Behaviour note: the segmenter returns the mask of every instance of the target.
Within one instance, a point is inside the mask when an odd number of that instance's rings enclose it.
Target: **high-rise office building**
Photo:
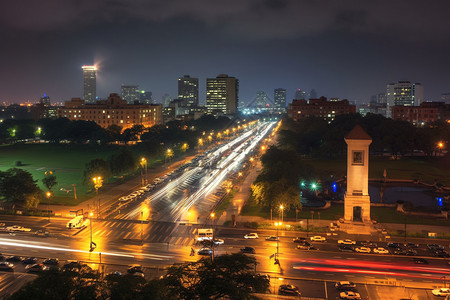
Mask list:
[[[280,108],[285,108],[286,106],[286,89],[280,88],[278,88],[274,90],[274,101],[275,107]]]
[[[194,107],[198,106],[198,78],[193,78],[188,75],[184,75],[183,77],[178,78],[178,99],[185,100],[187,101],[187,106],[190,107]]]
[[[397,83],[391,83],[387,85],[386,102],[387,100],[387,116],[392,117],[391,111],[393,106],[419,106],[423,101],[423,86],[419,83],[412,83],[408,81],[400,81]]]
[[[305,100],[307,98],[307,94],[306,91],[299,89],[297,89],[295,93],[295,95],[294,99],[297,100]]]
[[[84,82],[84,91],[83,96],[86,103],[95,103],[96,99],[96,70],[97,70],[95,66],[88,66],[84,65],[86,66],[82,66]]]
[[[234,77],[230,77],[225,74],[221,74],[214,78],[207,78],[206,83],[206,93],[207,91],[206,100],[206,104],[208,113],[221,113],[227,115],[232,115],[237,113],[238,101],[239,84],[239,80]]]
[[[133,104],[140,101],[140,95],[139,86],[137,85],[122,85],[121,88],[121,99],[126,101],[129,104]]]
[[[169,107],[170,102],[174,99],[167,93],[162,96],[162,101],[163,107]]]
[[[140,103],[143,104],[151,104],[153,103],[152,98],[152,92],[150,91],[141,90],[139,96],[140,94]]]
[[[267,107],[266,106],[267,103],[268,105],[268,98],[267,94],[263,91],[257,91],[256,94],[256,107],[261,108]]]
[[[43,97],[40,98],[39,103],[46,107],[49,107],[51,104],[50,97],[44,93]]]

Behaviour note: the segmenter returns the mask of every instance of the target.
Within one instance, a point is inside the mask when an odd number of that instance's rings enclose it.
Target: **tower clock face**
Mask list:
[[[352,152],[352,164],[355,165],[363,165],[364,163],[364,151],[360,150],[357,150]]]

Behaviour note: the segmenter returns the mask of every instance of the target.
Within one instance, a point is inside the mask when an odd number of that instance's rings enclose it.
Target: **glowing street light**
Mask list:
[[[213,262],[214,258],[215,246],[215,213],[213,212],[211,212],[210,216],[212,220],[213,225],[213,229],[212,244],[212,255],[211,257]]]
[[[166,150],[165,161],[165,165],[167,161],[167,159],[169,159],[174,155],[172,149],[170,149],[170,148]]]
[[[93,224],[92,218],[94,214],[91,211],[89,215],[90,219],[89,218],[90,226],[90,250],[88,251],[92,252],[96,247],[96,243],[93,242],[93,235],[92,222]]]
[[[148,170],[147,161],[145,157],[142,157],[140,161],[141,166],[145,169],[145,181],[143,175],[142,168],[141,171],[142,187],[148,183]]]
[[[50,215],[49,204],[50,198],[52,195],[51,191],[47,191],[46,194],[47,200],[47,204],[48,218],[49,223],[50,221]]]
[[[281,214],[282,218],[282,223],[284,220],[284,213],[283,215],[284,211],[284,206],[282,205],[280,205]]]
[[[93,177],[92,179],[94,183],[94,186],[96,190],[96,194],[98,202],[98,206],[97,217],[98,220],[100,217],[100,198],[98,196],[98,189],[102,187],[103,181],[101,176],[96,176],[98,177]]]

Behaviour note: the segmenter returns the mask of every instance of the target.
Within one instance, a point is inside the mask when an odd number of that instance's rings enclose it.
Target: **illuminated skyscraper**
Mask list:
[[[82,66],[84,82],[84,92],[83,96],[86,103],[95,103],[96,99],[96,70],[97,70],[95,66]]]
[[[121,88],[121,99],[127,101],[128,104],[133,104],[140,101],[140,95],[139,86],[137,85],[122,85]]]
[[[419,83],[412,83],[408,81],[400,81],[397,83],[391,83],[387,85],[387,92],[386,96],[387,102],[387,117],[392,117],[391,113],[393,106],[419,106],[423,101],[423,86]]]
[[[278,88],[274,90],[274,103],[276,108],[286,108],[286,89],[280,88]]]
[[[198,106],[198,78],[192,78],[188,75],[184,75],[183,77],[178,78],[178,99],[185,100],[187,101],[187,106],[190,107],[194,107]]]
[[[140,103],[143,104],[151,104],[153,103],[152,98],[152,92],[150,91],[141,90],[140,93]]]
[[[207,85],[206,89],[207,93],[206,98],[206,105],[208,113],[220,113],[228,115],[232,115],[237,113],[238,101],[239,84],[239,80],[234,77],[230,77],[225,74],[221,74],[214,78],[207,78]]]

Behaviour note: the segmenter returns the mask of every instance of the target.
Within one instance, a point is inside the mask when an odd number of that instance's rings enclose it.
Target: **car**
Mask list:
[[[259,237],[257,233],[250,233],[248,234],[247,234],[243,237],[246,239],[258,239]]]
[[[279,295],[285,295],[300,296],[301,294],[299,291],[298,287],[295,286],[290,284],[283,284],[281,285],[280,286],[278,292]]]
[[[297,237],[293,239],[293,242],[296,243],[302,243],[306,241],[307,239],[303,237]]]
[[[50,268],[42,264],[30,264],[25,267],[26,271],[32,273],[36,273],[48,270]]]
[[[279,240],[279,237],[275,236],[270,236],[266,237],[266,240],[269,241],[275,241]]]
[[[444,247],[440,245],[436,244],[428,244],[427,247],[429,250],[434,251],[440,249],[440,250],[444,250]]]
[[[30,264],[36,264],[37,260],[37,258],[35,257],[28,257],[24,259],[23,258],[22,263],[29,265]]]
[[[370,247],[377,247],[377,244],[373,242],[369,241],[361,241],[360,244],[361,246]]]
[[[352,247],[348,245],[340,245],[339,247],[339,251],[344,252],[352,252],[354,251],[353,247]]]
[[[355,250],[355,252],[360,253],[370,253],[371,251],[371,249],[367,247],[356,247]]]
[[[214,239],[214,244],[217,245],[223,245],[224,244],[224,240],[222,239]]]
[[[211,248],[203,247],[205,248],[201,248],[197,253],[199,255],[207,255],[211,256],[212,254],[212,250]]]
[[[21,262],[23,261],[23,257],[17,256],[9,256],[4,259],[8,262]]]
[[[433,255],[436,257],[439,257],[446,258],[450,257],[450,255],[447,251],[443,250],[436,250]]]
[[[344,291],[339,294],[339,297],[342,299],[361,299],[361,297],[359,293],[351,291]]]
[[[321,236],[314,236],[310,237],[311,242],[312,241],[319,242],[325,242],[326,240],[326,238]]]
[[[252,247],[247,246],[245,247],[240,249],[241,252],[244,253],[248,253],[253,254],[255,253],[255,249]]]
[[[390,242],[392,243],[388,243],[387,246],[389,248],[397,249],[402,247],[401,246],[399,243]]]
[[[44,260],[43,263],[43,264],[48,265],[57,265],[59,264],[59,260],[56,258],[48,258]]]
[[[418,244],[412,243],[409,243],[405,244],[406,247],[411,248],[417,248],[420,246]]]
[[[335,284],[335,288],[338,290],[343,291],[356,291],[356,284],[352,282],[348,281],[340,281]]]
[[[444,297],[450,295],[450,288],[436,288],[438,289],[433,289],[432,292],[433,295],[438,296]]]
[[[429,264],[428,260],[427,260],[424,258],[413,258],[412,261],[417,264]]]
[[[374,248],[373,251],[374,253],[379,254],[389,254],[389,251],[386,249],[382,247],[376,247],[378,248]]]
[[[0,271],[14,271],[14,264],[7,262],[0,262]]]
[[[21,226],[15,225],[7,227],[6,228],[7,231],[15,232],[13,231],[26,232],[30,232],[31,230],[30,228],[26,228]]]
[[[49,231],[45,230],[38,230],[33,233],[37,236],[49,236]]]
[[[133,264],[132,266],[131,264],[127,270],[127,273],[132,274],[138,273],[142,273],[143,274],[142,266],[137,264]]]
[[[317,250],[319,249],[314,246],[309,244],[304,243],[306,244],[301,244],[297,245],[297,247],[296,248],[300,250]]]
[[[414,256],[417,255],[417,251],[416,251],[412,249],[398,249],[394,251],[394,254],[397,255]]]
[[[351,245],[355,245],[356,243],[357,242],[349,239],[345,239],[343,240],[338,240],[338,244]]]

